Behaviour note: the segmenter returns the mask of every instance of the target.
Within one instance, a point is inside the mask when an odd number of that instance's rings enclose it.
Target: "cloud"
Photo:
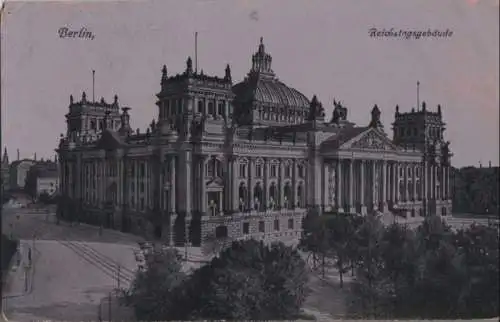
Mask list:
[[[258,21],[259,19],[258,11],[254,10],[252,10],[249,16],[251,20]]]

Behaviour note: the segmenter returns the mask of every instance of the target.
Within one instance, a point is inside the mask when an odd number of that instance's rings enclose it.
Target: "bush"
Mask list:
[[[267,247],[263,242],[250,240],[233,242],[230,247],[224,250],[207,265],[195,271],[192,276],[186,284],[184,295],[177,306],[185,309],[181,317],[185,319],[250,319],[254,320],[281,319],[293,319],[300,313],[300,309],[306,298],[307,292],[306,288],[307,278],[305,263],[301,258],[297,251],[279,242]]]
[[[175,249],[168,249],[161,252],[154,252],[146,257],[146,270],[138,272],[130,290],[124,292],[124,302],[128,305],[134,308],[137,319],[147,321],[171,320],[176,311],[175,304],[175,298],[177,295],[175,289],[181,285],[186,276],[181,270],[182,266],[180,260],[181,257]]]

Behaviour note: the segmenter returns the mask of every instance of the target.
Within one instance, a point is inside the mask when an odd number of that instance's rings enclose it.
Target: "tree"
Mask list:
[[[280,243],[267,246],[262,242],[250,240],[233,242],[230,247],[224,250],[207,265],[195,271],[185,286],[185,290],[177,305],[185,309],[182,319],[253,319],[257,320],[278,319],[293,319],[298,315],[307,295],[306,285],[307,281],[307,273],[304,262],[297,251]]]
[[[377,300],[383,296],[377,293],[386,292],[386,287],[380,283],[381,281],[383,267],[382,254],[382,240],[384,232],[384,228],[379,219],[375,216],[370,214],[366,218],[364,222],[355,233],[354,238],[357,248],[355,261],[357,266],[357,280],[354,287],[360,294],[362,299],[361,306],[368,311],[370,316],[376,315],[377,310],[380,310]]]
[[[331,251],[331,253],[335,258],[335,264],[340,276],[340,287],[343,288],[343,275],[348,272],[350,253],[353,248],[351,244],[355,233],[355,227],[353,224],[352,215],[348,214],[335,214],[333,215],[325,216],[324,223],[328,232],[328,246]]]
[[[225,246],[230,245],[231,241],[232,240],[228,237],[222,237],[218,238],[214,232],[206,237],[203,244],[202,245],[202,251],[206,256],[210,256],[212,257],[217,255],[222,251]]]
[[[313,268],[317,269],[317,262],[320,256],[322,259],[322,266],[324,271],[326,253],[329,249],[328,232],[324,219],[320,216],[319,209],[315,207],[309,209],[302,221],[302,236],[299,244],[299,248],[305,251],[311,252],[313,257]]]
[[[186,278],[185,274],[181,271],[182,266],[178,252],[174,249],[167,249],[160,252],[156,251],[146,256],[146,270],[138,272],[130,290],[124,292],[124,302],[133,307],[138,320],[150,321],[155,320],[169,320],[176,319],[177,309],[175,305],[177,293],[177,289]]]

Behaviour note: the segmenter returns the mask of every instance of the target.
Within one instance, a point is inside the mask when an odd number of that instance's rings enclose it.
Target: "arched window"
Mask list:
[[[254,209],[258,210],[261,208],[263,199],[263,192],[260,183],[256,183],[258,184],[254,187],[254,192],[253,190],[254,196]]]
[[[212,160],[208,160],[208,161],[205,166],[206,166],[206,176],[209,177],[214,177],[215,175],[215,168],[214,159],[210,159]]]
[[[292,175],[292,173],[291,168],[292,168],[290,164],[286,164],[285,167],[285,176],[286,178],[290,178]]]
[[[198,100],[198,113],[204,114],[204,104],[202,100]]]
[[[214,104],[213,102],[209,102],[208,105],[208,114],[214,116],[215,116],[215,111]]]
[[[273,182],[270,187],[269,190],[269,199],[270,197],[269,204],[269,208],[273,209],[277,207],[278,203],[278,190],[276,184]]]
[[[263,177],[263,164],[261,163],[257,163],[255,167],[256,167],[256,177],[259,178]]]
[[[303,206],[303,189],[302,184],[298,186],[297,191],[297,206],[298,208],[302,208]]]
[[[247,189],[244,183],[241,183],[239,187],[239,207],[240,211],[244,211],[246,209],[247,195]]]
[[[219,102],[218,107],[218,115],[225,116],[224,109],[224,102]]]
[[[285,208],[289,209],[292,208],[292,190],[290,184],[287,182],[284,188],[284,200]]]

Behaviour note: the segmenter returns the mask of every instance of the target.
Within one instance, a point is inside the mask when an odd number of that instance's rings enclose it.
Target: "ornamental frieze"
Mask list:
[[[373,132],[369,132],[351,145],[352,148],[365,149],[386,150],[392,150],[390,146],[381,138],[375,133]]]

